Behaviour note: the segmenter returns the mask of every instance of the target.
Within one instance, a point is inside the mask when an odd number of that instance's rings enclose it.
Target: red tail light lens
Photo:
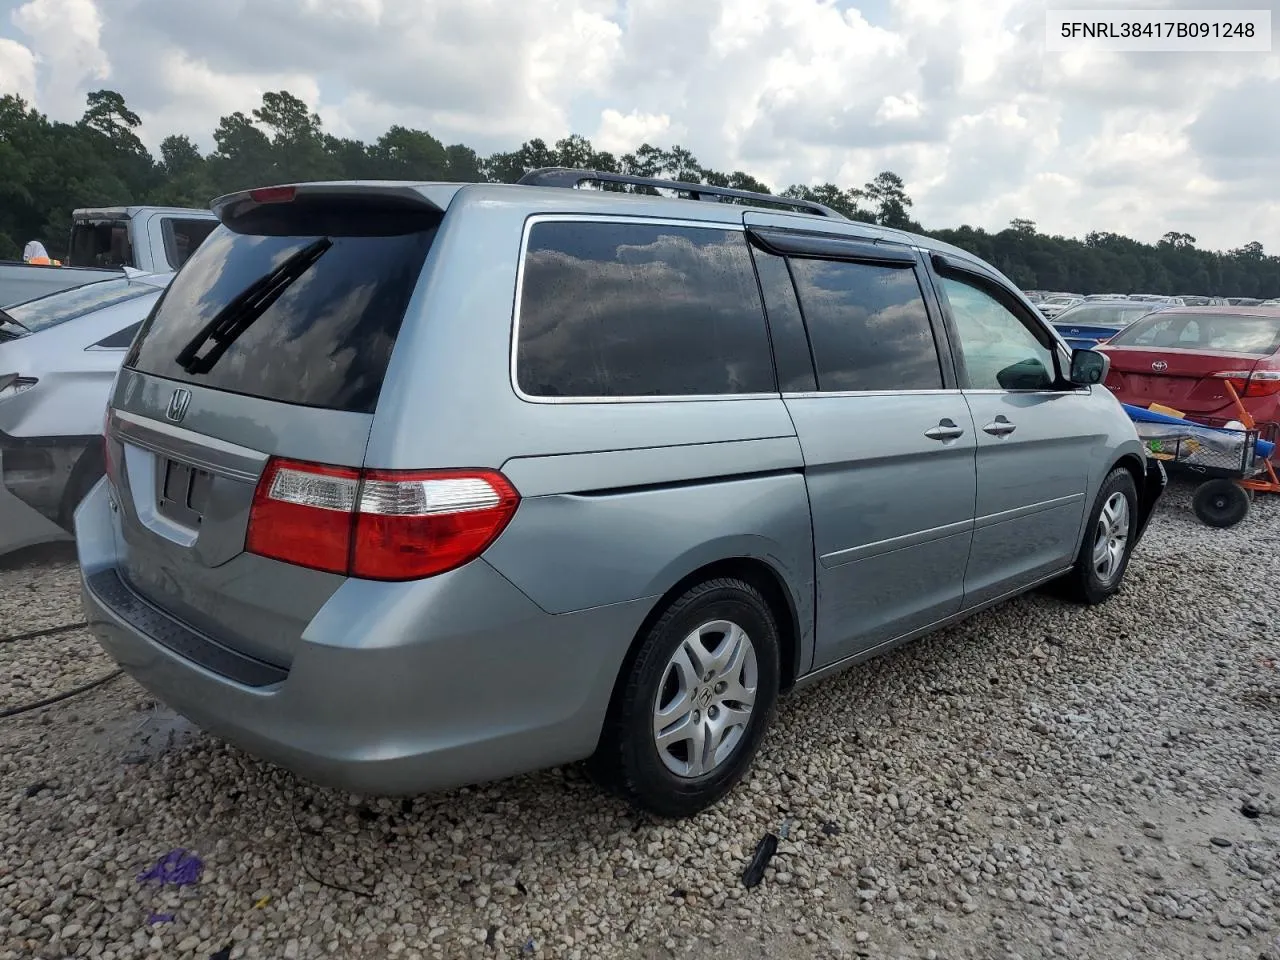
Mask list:
[[[295,564],[366,579],[407,580],[428,577],[460,566],[479,556],[503,530],[518,507],[519,494],[499,472],[484,470],[406,471],[359,470],[272,459],[259,482],[250,519],[246,548],[250,552]]]
[[[1227,380],[1232,386],[1240,397],[1260,397],[1280,394],[1280,371],[1263,370],[1265,371],[1224,371],[1213,374],[1214,377]]]
[[[285,203],[292,202],[296,195],[296,188],[292,186],[280,186],[276,187],[259,188],[249,191],[250,199],[255,202],[264,204],[271,203]]]
[[[259,481],[251,511],[246,543],[249,552],[291,563],[345,575],[348,571],[353,513],[358,494],[359,470],[276,459],[271,459]]]

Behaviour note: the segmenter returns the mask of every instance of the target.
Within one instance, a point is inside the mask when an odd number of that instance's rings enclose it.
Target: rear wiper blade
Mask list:
[[[255,281],[228,303],[191,339],[175,357],[175,361],[189,374],[207,373],[234,342],[249,326],[266,312],[294,281],[300,278],[334,243],[327,237],[313,242],[288,258],[271,272]],[[213,346],[204,354],[199,356],[199,350],[211,341]]]

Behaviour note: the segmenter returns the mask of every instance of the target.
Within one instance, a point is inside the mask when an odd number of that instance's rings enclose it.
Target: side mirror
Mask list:
[[[1007,366],[997,372],[996,379],[1001,388],[1007,390],[1042,390],[1052,386],[1053,377],[1038,359],[1030,358]]]
[[[1069,379],[1072,384],[1083,386],[1090,386],[1100,384],[1104,382],[1109,371],[1110,359],[1106,354],[1092,349],[1077,349],[1072,352]]]

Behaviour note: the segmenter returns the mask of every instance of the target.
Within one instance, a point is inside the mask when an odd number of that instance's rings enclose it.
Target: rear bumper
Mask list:
[[[650,604],[636,601],[564,615],[547,615],[485,562],[478,561],[437,578],[405,584],[346,581],[308,625],[287,672],[246,674],[206,655],[208,641],[133,594],[131,601],[101,587],[116,561],[116,520],[102,481],[75,513],[86,616],[100,644],[114,660],[156,697],[213,734],[318,783],[367,794],[408,795],[486,781],[582,759],[594,751],[622,659]]]

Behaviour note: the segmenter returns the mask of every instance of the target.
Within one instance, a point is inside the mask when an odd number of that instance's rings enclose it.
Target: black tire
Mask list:
[[[79,505],[105,473],[105,464],[100,442],[90,446],[83,452],[73,468],[64,491],[59,512],[59,525],[69,533],[74,533],[74,513]]]
[[[1232,480],[1219,478],[1207,481],[1198,486],[1193,494],[1192,506],[1197,517],[1206,525],[1218,528],[1232,527],[1242,521],[1248,514],[1250,507],[1249,492]]]
[[[737,579],[723,578],[700,583],[670,602],[638,639],[638,645],[618,683],[597,751],[587,765],[594,779],[641,810],[660,817],[677,818],[689,817],[711,806],[729,792],[749,768],[772,717],[778,694],[780,671],[778,627],[768,605],[756,588]],[[754,650],[756,662],[755,698],[748,718],[726,756],[705,774],[681,776],[669,769],[655,741],[654,726],[660,691],[665,696],[672,679],[667,670],[687,637],[702,626],[722,619],[742,627]],[[707,707],[707,723],[717,708]],[[669,750],[669,762],[680,762]],[[699,687],[705,696],[712,687]]]
[[[1088,605],[1100,604],[1115,594],[1121,587],[1131,554],[1138,527],[1138,498],[1136,485],[1132,476],[1126,468],[1119,467],[1112,470],[1105,479],[1090,512],[1084,538],[1073,569],[1058,582],[1059,592],[1064,598],[1077,603]],[[1093,562],[1093,554],[1098,541],[1099,529],[1104,507],[1118,492],[1127,499],[1128,513],[1128,529],[1122,557],[1113,572],[1104,580]]]

